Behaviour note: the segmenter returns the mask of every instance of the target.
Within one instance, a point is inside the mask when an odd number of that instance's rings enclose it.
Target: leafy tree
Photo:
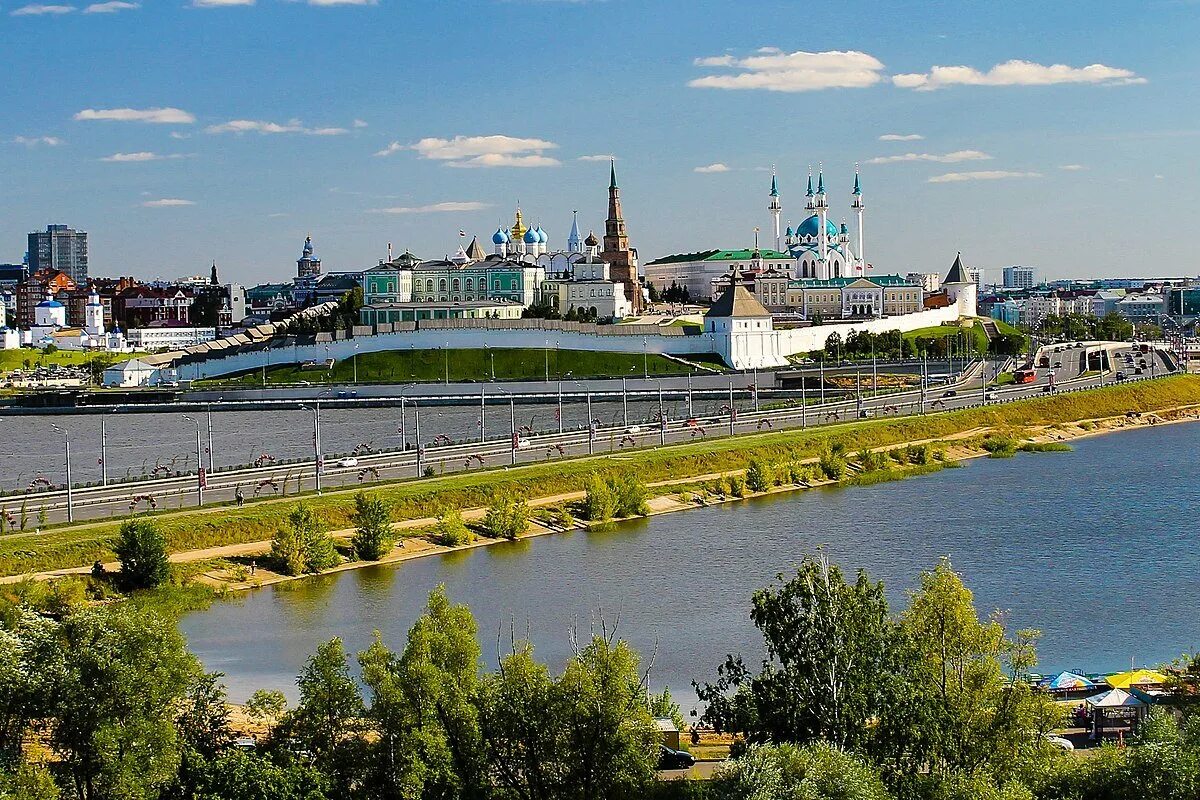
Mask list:
[[[296,681],[301,695],[297,707],[285,716],[279,727],[284,739],[291,738],[302,749],[312,754],[313,762],[323,773],[330,776],[334,788],[345,791],[352,785],[362,762],[363,741],[360,736],[365,708],[358,686],[350,674],[347,656],[341,639],[334,638],[318,646]]]
[[[849,750],[871,750],[873,729],[903,690],[894,679],[903,666],[898,662],[901,636],[890,618],[882,584],[872,583],[862,571],[853,584],[845,580],[839,568],[823,557],[805,557],[792,579],[753,594],[751,619],[763,636],[767,654],[755,675],[740,656],[728,655],[715,684],[695,685],[700,701],[707,705],[701,719],[720,731],[743,735],[749,743],[806,743],[820,739]]]
[[[617,513],[617,497],[610,483],[603,477],[594,473],[588,480],[586,487],[586,493],[583,505],[586,518],[593,522],[605,522],[611,520]]]
[[[317,573],[336,565],[340,560],[330,535],[321,529],[318,519],[308,506],[301,504],[290,512],[284,525],[273,538],[271,556],[285,575],[298,575],[304,573]]]
[[[253,718],[271,724],[279,720],[285,713],[287,709],[287,700],[283,693],[277,690],[260,690],[255,691],[245,703],[245,710]]]
[[[753,492],[765,492],[770,488],[771,482],[769,474],[769,468],[756,459],[750,461],[750,463],[746,472],[746,486]]]
[[[486,513],[484,523],[484,527],[492,537],[514,540],[527,529],[528,525],[529,512],[526,500],[509,493],[504,493],[496,497]]]
[[[781,798],[796,798],[800,800],[890,800],[891,796],[876,769],[864,759],[847,753],[824,742],[818,742],[802,747],[793,744],[773,745],[754,745],[743,755],[727,763],[716,775],[714,781],[714,795],[722,800],[777,800]]]
[[[473,536],[464,521],[461,510],[455,508],[444,511],[439,517],[434,530],[434,539],[439,544],[450,547],[465,545],[471,542]]]
[[[391,551],[394,544],[394,533],[389,512],[386,503],[379,498],[360,492],[355,495],[355,509],[351,519],[356,528],[352,541],[355,554],[362,559],[376,561]]]
[[[479,647],[475,620],[466,606],[451,604],[442,585],[431,592],[425,611],[410,630],[406,646],[399,658],[387,649],[377,635],[374,645],[358,656],[371,700],[368,714],[375,736],[368,758],[368,782],[379,795],[450,798],[485,797],[487,780],[476,702],[479,688]]]
[[[132,519],[122,523],[114,550],[121,564],[120,581],[126,589],[145,589],[154,588],[168,582],[170,575],[170,566],[168,558],[166,540],[155,523],[148,519]]]
[[[41,667],[51,673],[54,687],[45,715],[55,720],[48,738],[79,800],[102,800],[113,798],[150,800],[175,774],[179,758],[179,744],[173,723],[174,712],[199,670],[196,660],[188,653],[182,636],[171,621],[126,603],[76,612],[63,620],[58,633],[58,658]]]
[[[62,796],[49,770],[45,765],[22,762],[11,772],[0,772],[0,800],[59,800]]]
[[[345,794],[333,795],[328,778],[314,766],[294,760],[281,766],[264,755],[231,749],[213,761],[203,763],[196,779],[195,794],[188,799],[203,800],[326,800],[333,797],[346,798]]]
[[[616,500],[616,514],[622,517],[643,516],[649,513],[645,483],[633,472],[624,472],[610,479],[610,483]]]

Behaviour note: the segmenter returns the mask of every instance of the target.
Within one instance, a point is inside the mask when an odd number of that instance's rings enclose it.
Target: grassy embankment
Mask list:
[[[70,351],[60,350],[50,353],[28,348],[20,348],[11,350],[0,350],[0,373],[26,368],[26,360],[31,367],[56,365],[65,366],[85,366],[92,360],[98,357],[95,353],[79,351]],[[118,363],[146,354],[142,353],[110,353],[102,356],[109,363]]]
[[[934,415],[860,421],[809,431],[790,430],[691,442],[667,447],[632,451],[378,485],[370,489],[389,504],[393,521],[426,518],[445,508],[472,508],[486,506],[499,494],[514,492],[536,498],[583,490],[588,477],[598,471],[633,471],[647,484],[744,469],[753,458],[773,465],[817,457],[837,445],[849,452],[922,440],[935,440],[987,427],[1018,441],[1029,428],[1123,415],[1128,411],[1150,412],[1200,403],[1200,376],[1176,376],[1152,382],[1141,382]],[[223,507],[155,514],[174,551],[265,540],[273,535],[285,515],[303,500],[329,530],[350,528],[354,489],[249,503],[244,509]],[[116,520],[49,529],[40,534],[20,533],[0,537],[0,574],[10,575],[82,565],[113,558],[110,546],[120,522]]]
[[[653,354],[644,358],[643,354],[532,348],[494,348],[489,349],[453,349],[399,350],[358,354],[357,359],[357,378],[360,383],[440,382],[449,377],[449,381],[486,380],[493,376],[498,380],[543,380],[548,373],[552,381],[569,374],[573,378],[682,375],[694,370],[685,364]],[[331,369],[302,370],[296,364],[267,369],[268,384],[300,383],[350,383],[355,377],[354,358],[346,358],[334,363]],[[209,384],[262,386],[261,370],[234,377],[202,382]],[[704,362],[707,367],[721,367],[719,363]]]

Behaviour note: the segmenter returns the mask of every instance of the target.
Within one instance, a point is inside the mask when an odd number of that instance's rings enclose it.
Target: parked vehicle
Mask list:
[[[345,457],[336,462],[336,466],[343,468],[353,468],[358,466],[358,462],[357,458],[351,457]]]
[[[695,757],[690,753],[680,750],[675,750],[664,745],[660,745],[660,755],[658,769],[663,770],[687,769],[695,765]]]

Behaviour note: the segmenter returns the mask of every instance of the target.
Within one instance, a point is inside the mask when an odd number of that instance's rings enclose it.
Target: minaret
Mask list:
[[[775,250],[780,252],[781,248],[780,218],[782,210],[782,206],[777,184],[777,179],[773,166],[772,175],[770,197],[768,209],[773,218],[773,224],[775,240]]]
[[[862,265],[865,276],[866,264],[864,249],[864,234],[863,221],[865,206],[862,195],[858,165],[856,162],[855,171],[855,178],[851,208],[856,213],[857,221],[857,250],[856,254]]]
[[[573,209],[573,219],[572,224],[567,241],[567,253],[583,253],[583,244],[578,225],[577,215],[578,211]]]
[[[814,200],[814,205],[819,215],[819,231],[818,235],[819,249],[819,256],[822,268],[826,268],[828,248],[827,221],[828,203],[823,181],[823,166],[819,164],[817,190]]]

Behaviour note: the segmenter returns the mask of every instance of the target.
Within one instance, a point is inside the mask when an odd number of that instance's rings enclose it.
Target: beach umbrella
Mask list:
[[[1068,671],[1064,671],[1056,675],[1043,679],[1038,685],[1044,689],[1065,691],[1095,688],[1095,683],[1084,676]]]
[[[1084,701],[1090,706],[1094,708],[1140,707],[1147,705],[1142,700],[1121,689],[1114,688],[1088,698]]]
[[[1167,676],[1157,671],[1143,668],[1123,672],[1108,676],[1105,682],[1110,686],[1117,689],[1127,689],[1132,686],[1143,685],[1161,685],[1167,680]]]

